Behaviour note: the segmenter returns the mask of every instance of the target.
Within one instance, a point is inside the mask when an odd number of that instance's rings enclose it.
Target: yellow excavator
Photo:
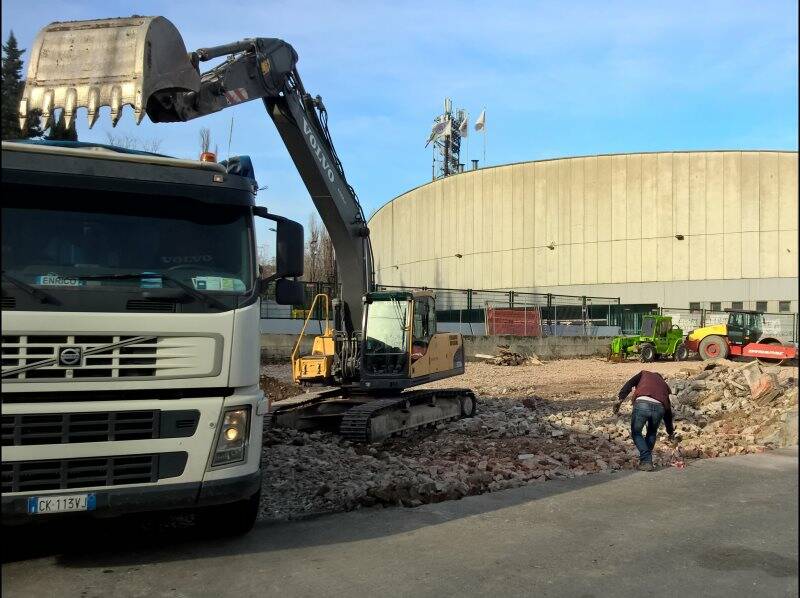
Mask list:
[[[326,329],[315,339],[310,355],[300,355],[300,341],[293,352],[293,375],[298,382],[325,384],[320,390],[271,405],[271,425],[334,430],[353,440],[376,441],[395,433],[476,413],[475,395],[467,388],[407,390],[423,383],[464,373],[464,349],[461,334],[437,332],[434,295],[426,292],[376,292],[370,234],[359,199],[347,180],[327,126],[328,115],[321,97],[307,93],[296,67],[299,57],[291,45],[278,38],[253,38],[188,52],[177,28],[164,17],[135,17],[54,23],[42,29],[32,48],[26,85],[19,109],[21,125],[38,110],[47,125],[58,115],[69,127],[81,107],[86,109],[90,127],[97,121],[102,106],[109,106],[113,126],[120,120],[126,105],[132,106],[137,125],[147,115],[152,122],[184,122],[253,100],[261,100],[279,133],[331,237],[337,260],[341,292],[338,298],[316,297],[326,314]],[[219,65],[201,73],[200,63],[222,58]]]

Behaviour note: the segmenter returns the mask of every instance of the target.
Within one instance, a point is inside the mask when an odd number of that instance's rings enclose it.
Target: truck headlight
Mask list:
[[[247,441],[249,436],[250,406],[230,408],[225,411],[222,425],[220,429],[212,466],[224,465],[239,462],[245,460],[247,451]]]

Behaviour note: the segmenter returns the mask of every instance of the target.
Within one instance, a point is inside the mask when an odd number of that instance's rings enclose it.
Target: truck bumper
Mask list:
[[[36,520],[44,520],[64,516],[113,516],[141,512],[177,509],[187,509],[234,502],[252,497],[260,489],[262,473],[260,469],[253,473],[239,477],[188,483],[91,491],[96,495],[96,510],[77,513],[45,515],[29,515],[27,505],[29,496],[36,496],[36,493],[2,497],[2,524],[18,524]],[[64,494],[78,494],[81,490],[64,491]]]

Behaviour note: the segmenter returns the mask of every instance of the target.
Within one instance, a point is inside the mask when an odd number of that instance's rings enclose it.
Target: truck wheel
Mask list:
[[[702,359],[705,360],[720,358],[728,358],[729,350],[726,340],[718,335],[709,335],[702,339],[699,345],[699,353]]]
[[[649,344],[644,344],[640,349],[640,358],[641,362],[649,363],[654,361],[656,358],[656,354],[654,346]]]
[[[688,359],[689,353],[688,349],[683,343],[679,343],[676,348],[673,356],[675,361],[684,361]]]
[[[200,508],[195,512],[195,523],[200,527],[204,534],[215,538],[230,537],[242,535],[250,531],[254,525],[258,515],[261,493],[260,489],[253,496],[247,499],[231,503]]]

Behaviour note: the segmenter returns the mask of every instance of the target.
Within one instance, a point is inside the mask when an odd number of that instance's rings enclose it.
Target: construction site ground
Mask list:
[[[317,514],[370,507],[399,505],[411,507],[559,479],[630,470],[638,466],[638,455],[630,437],[630,404],[626,403],[617,417],[611,411],[621,386],[644,367],[662,373],[672,385],[683,385],[673,400],[677,430],[683,441],[677,455],[667,443],[662,425],[654,459],[656,466],[669,467],[680,459],[690,468],[696,459],[761,452],[790,443],[781,434],[788,420],[797,417],[796,367],[769,368],[780,393],[762,405],[751,397],[740,367],[748,365],[724,361],[710,371],[704,362],[611,363],[601,358],[555,360],[539,365],[503,366],[475,362],[467,364],[465,375],[428,385],[432,387],[464,387],[473,389],[479,400],[478,415],[372,445],[352,444],[330,434],[272,430],[265,437],[262,518],[266,520],[295,519]],[[265,391],[278,400],[302,391],[292,383],[289,365],[270,364],[263,367]]]
[[[798,595],[798,535],[797,448],[702,460],[685,469],[668,468],[652,473],[625,471],[564,479],[415,508],[365,509],[291,522],[260,522],[248,536],[224,541],[198,538],[192,528],[155,527],[152,516],[134,520],[71,522],[57,529],[37,529],[4,534],[3,595],[9,597],[50,596],[106,597],[329,596],[368,597],[379,596],[568,596],[663,597],[679,596],[734,597]]]

